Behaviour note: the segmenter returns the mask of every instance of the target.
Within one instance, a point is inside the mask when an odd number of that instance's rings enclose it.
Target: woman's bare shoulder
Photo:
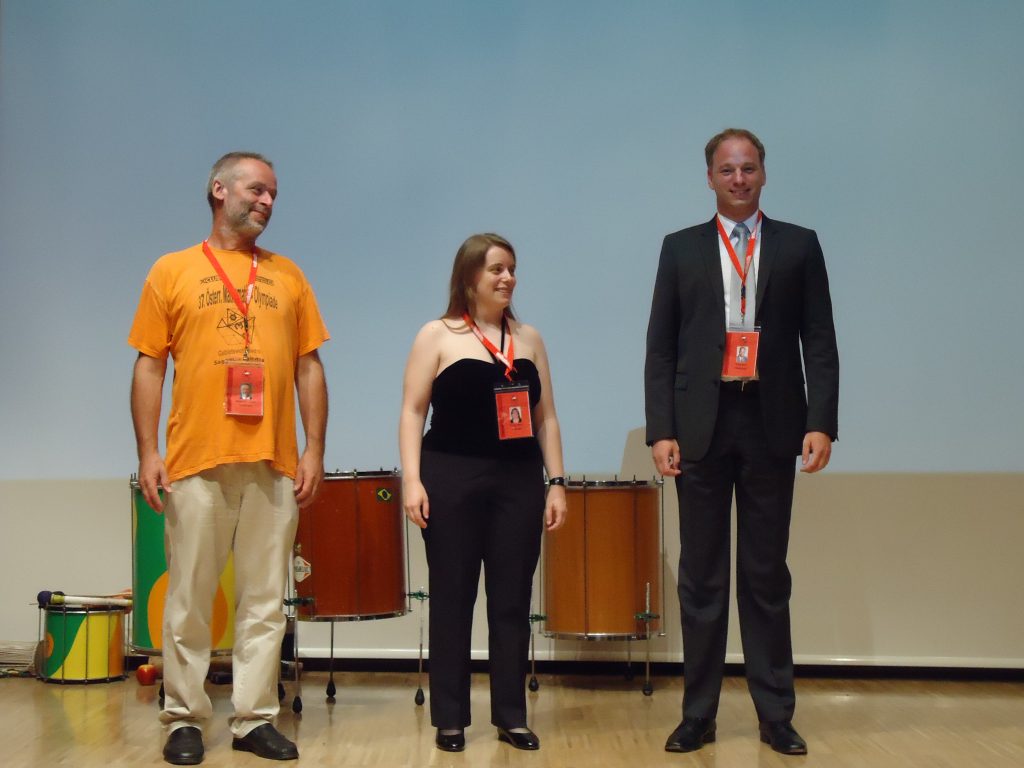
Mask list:
[[[517,332],[522,339],[527,342],[534,345],[539,345],[543,343],[539,331],[534,327],[525,323],[518,323],[516,328]]]

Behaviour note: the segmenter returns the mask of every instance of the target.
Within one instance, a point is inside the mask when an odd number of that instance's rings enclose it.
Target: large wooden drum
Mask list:
[[[405,521],[400,498],[400,475],[396,472],[377,471],[328,474],[315,503],[300,511],[293,561],[298,619],[313,621],[335,621],[377,619],[401,616],[407,612]]]
[[[649,614],[660,614],[661,592],[660,525],[661,491],[659,483],[638,481],[576,482],[567,483],[567,515],[564,527],[545,535],[543,569],[545,635],[558,638],[628,640],[645,639],[661,630],[661,619]]]

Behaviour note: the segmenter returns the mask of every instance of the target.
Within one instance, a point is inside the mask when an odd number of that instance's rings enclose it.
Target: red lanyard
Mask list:
[[[247,360],[250,342],[248,312],[252,296],[258,268],[258,253],[255,247],[252,253],[252,262],[246,290],[246,298],[244,303],[208,244],[208,240],[204,240],[202,244],[204,253],[215,269],[225,288],[231,296],[236,306],[243,317],[245,349],[244,356]]]
[[[745,317],[746,311],[746,282],[752,263],[755,250],[757,234],[759,233],[762,214],[759,210],[754,230],[748,240],[745,258],[745,263],[742,268],[730,239],[724,228],[720,217],[716,215],[716,221],[719,233],[732,263],[741,280],[741,296],[740,311],[741,317]]]
[[[510,361],[514,359],[514,340],[510,331],[509,336],[508,357],[506,357],[481,331],[467,312],[463,317],[464,322],[469,326],[478,339],[490,353],[501,363],[506,367],[504,375],[507,380],[513,381],[511,374],[516,370]],[[502,335],[504,336],[506,324],[506,320],[503,316],[502,321]]]

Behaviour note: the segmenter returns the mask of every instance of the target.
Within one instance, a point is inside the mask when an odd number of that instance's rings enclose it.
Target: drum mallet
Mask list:
[[[81,596],[67,595],[59,591],[44,591],[38,592],[37,599],[39,607],[44,608],[49,605],[84,606],[115,606],[132,607],[132,599],[109,597]]]

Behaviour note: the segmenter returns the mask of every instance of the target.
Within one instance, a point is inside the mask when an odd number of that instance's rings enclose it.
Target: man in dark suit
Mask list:
[[[789,610],[791,579],[786,563],[796,460],[800,455],[803,472],[814,473],[826,467],[837,432],[839,365],[825,262],[815,231],[763,217],[759,207],[760,192],[766,181],[763,144],[749,131],[731,128],[713,137],[705,149],[708,184],[717,197],[717,216],[709,222],[668,235],[663,242],[649,322],[645,374],[647,437],[659,473],[675,477],[679,501],[681,551],[678,584],[684,645],[685,683],[682,721],[666,742],[667,751],[691,752],[714,740],[726,645],[730,574],[730,511],[734,491],[737,505],[737,596],[746,677],[759,720],[761,740],[784,754],[806,754],[806,744],[791,725],[795,704]]]

